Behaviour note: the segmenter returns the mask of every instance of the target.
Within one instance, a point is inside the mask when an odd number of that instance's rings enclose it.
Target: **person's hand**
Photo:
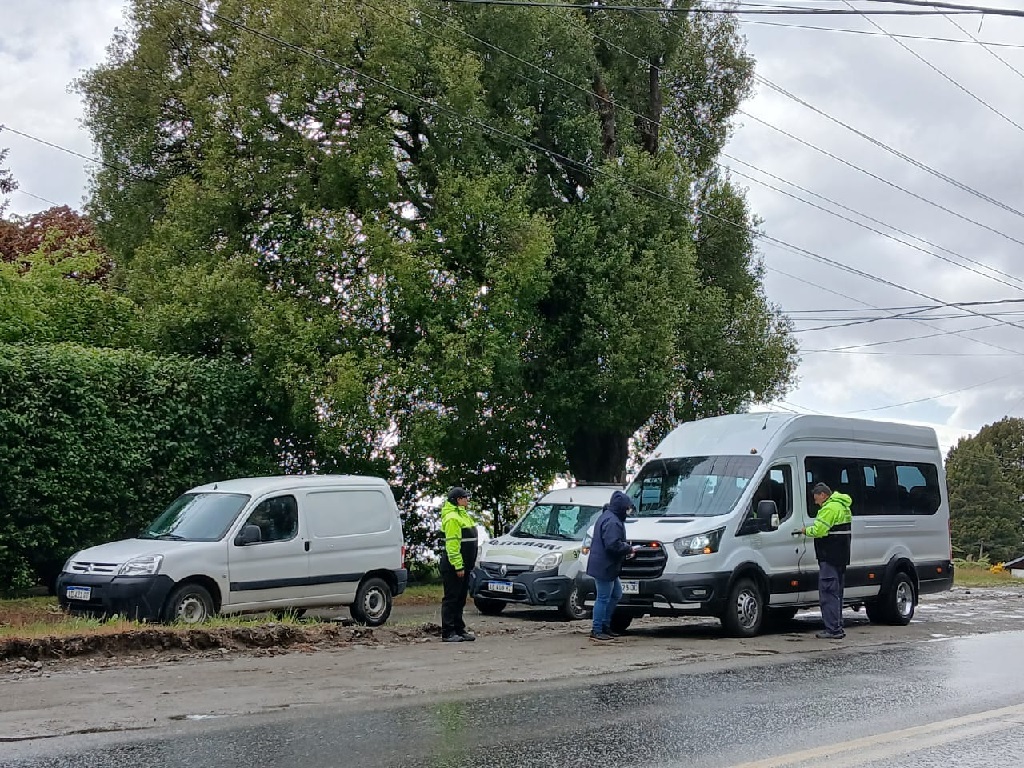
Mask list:
[[[465,573],[465,571],[464,570],[460,570],[456,571],[457,578],[463,578]]]
[[[801,536],[805,535],[805,532],[803,528],[801,528],[792,532],[791,536]]]

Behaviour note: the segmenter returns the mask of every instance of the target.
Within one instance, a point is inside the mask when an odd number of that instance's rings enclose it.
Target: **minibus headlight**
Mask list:
[[[681,556],[704,554],[711,554],[718,551],[719,544],[725,528],[723,527],[713,531],[679,538],[674,541],[673,545],[677,553]]]
[[[135,558],[124,563],[118,571],[118,575],[125,576],[135,576],[154,575],[158,573],[163,559],[163,555],[150,555],[142,557]]]
[[[534,571],[540,571],[551,570],[558,567],[562,560],[562,553],[547,553],[537,560],[533,568]]]

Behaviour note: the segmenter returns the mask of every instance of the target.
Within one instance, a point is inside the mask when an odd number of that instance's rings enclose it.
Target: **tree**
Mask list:
[[[973,439],[981,443],[990,445],[999,461],[1005,478],[1011,483],[1019,499],[1024,498],[1024,419],[1008,416],[998,421],[983,427]]]
[[[0,219],[0,261],[17,264],[22,271],[29,267],[31,258],[36,261],[43,259],[51,261],[62,260],[77,256],[83,256],[94,262],[87,270],[67,273],[66,277],[84,282],[103,283],[113,267],[112,260],[99,240],[93,224],[87,217],[67,206],[56,206],[28,216]]]
[[[3,167],[2,165],[9,153],[9,148],[0,148],[0,196],[4,197],[12,193],[17,190],[18,184],[10,170]],[[6,208],[8,203],[7,199],[0,199],[0,215],[2,215]]]
[[[951,521],[951,535],[954,549],[967,554],[986,553],[994,560],[1005,561],[1020,555],[1022,532],[1017,492],[1005,477],[997,456],[991,445],[974,438],[963,438],[949,452],[946,465]]]
[[[642,429],[649,442],[680,420],[736,409],[783,392],[793,370],[795,348],[779,311],[765,301],[753,244],[753,222],[740,191],[715,170],[714,160],[729,134],[729,119],[749,89],[752,68],[733,21],[671,13],[638,15],[555,8],[501,8],[417,2],[228,0],[196,10],[173,0],[134,0],[129,28],[114,39],[109,61],[81,80],[90,126],[105,163],[95,177],[90,209],[118,265],[117,279],[154,320],[151,344],[160,349],[253,359],[290,391],[309,425],[315,464],[399,470],[397,479],[412,493],[460,481],[499,507],[566,465],[580,481],[622,480],[630,436]]]

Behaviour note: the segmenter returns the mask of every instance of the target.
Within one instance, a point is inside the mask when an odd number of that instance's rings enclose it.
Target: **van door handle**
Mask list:
[[[304,548],[306,552],[310,552],[310,542],[305,540],[304,544]]]

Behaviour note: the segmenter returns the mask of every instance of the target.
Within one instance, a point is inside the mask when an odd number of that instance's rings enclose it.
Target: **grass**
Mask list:
[[[61,611],[54,596],[0,600],[0,639],[21,638],[35,638],[51,636],[67,636],[81,634],[113,634],[142,628],[150,625],[116,618],[105,620],[80,616],[70,616]],[[418,584],[410,587],[394,601],[396,605],[420,606],[438,604],[444,591],[440,584]],[[266,615],[217,616],[202,625],[204,629],[247,626],[267,623]],[[272,620],[280,624],[301,624],[307,627],[321,622],[312,616],[299,619],[295,614],[286,612]]]
[[[1009,571],[992,572],[987,564],[957,561],[954,572],[954,585],[960,587],[988,587],[1011,586],[1024,586],[1024,580],[1016,579],[1010,575]]]

